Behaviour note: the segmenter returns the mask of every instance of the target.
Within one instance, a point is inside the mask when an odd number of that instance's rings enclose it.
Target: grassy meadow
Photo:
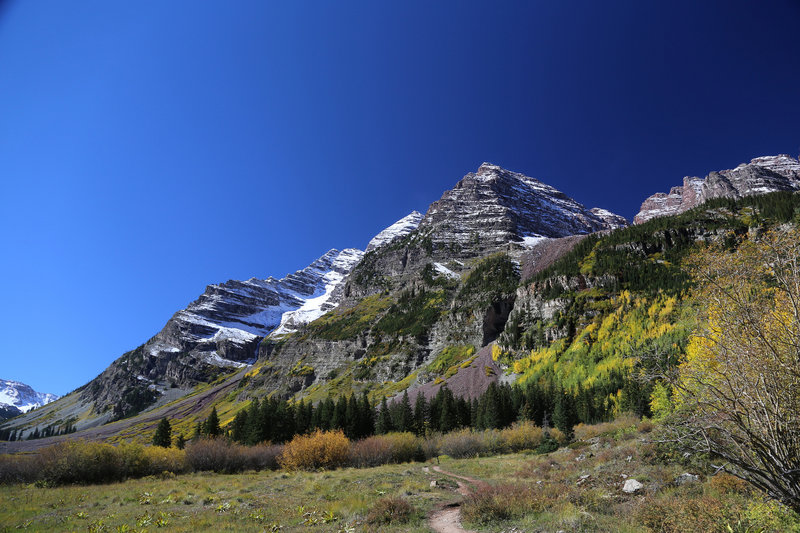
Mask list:
[[[699,531],[736,533],[800,531],[800,518],[774,502],[767,501],[735,477],[715,473],[702,458],[676,458],[669,449],[655,443],[657,429],[649,422],[623,417],[612,423],[575,427],[575,442],[550,453],[528,451],[457,459],[444,455],[426,462],[410,462],[366,468],[344,468],[317,471],[271,470],[230,474],[199,472],[176,475],[169,472],[110,484],[49,486],[45,483],[15,483],[0,485],[0,531],[187,531],[430,531],[426,517],[445,504],[461,502],[462,522],[466,528],[482,532],[510,530],[536,532],[576,531],[667,532]],[[467,484],[472,494],[464,498],[456,492],[457,482],[447,472],[475,479]],[[629,495],[621,489],[630,477],[643,484],[640,490]],[[699,476],[682,484],[678,480],[686,472]],[[433,470],[438,465],[445,473]]]

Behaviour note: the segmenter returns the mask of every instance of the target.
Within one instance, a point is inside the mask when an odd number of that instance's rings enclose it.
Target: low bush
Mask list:
[[[530,513],[541,512],[551,503],[557,499],[557,494],[549,494],[540,488],[534,488],[528,485],[512,484],[504,484],[495,486],[483,486],[466,498],[462,506],[462,516],[468,521],[485,524],[519,518]]]
[[[282,451],[283,446],[264,444],[250,447],[237,444],[221,438],[214,439],[201,439],[191,443],[186,448],[186,460],[193,471],[212,471],[220,473],[232,473],[250,470],[275,469],[278,465],[277,459]]]
[[[674,493],[668,493],[655,500],[648,500],[641,504],[636,511],[636,521],[651,530],[667,533],[674,533],[690,531],[726,531],[724,524],[738,523],[740,517],[735,513],[720,500],[709,496],[693,499],[688,499]],[[751,531],[747,528],[742,530]]]
[[[341,430],[324,432],[318,430],[308,435],[296,435],[285,447],[278,459],[280,466],[287,470],[314,470],[324,468],[335,468],[346,464],[350,455],[350,442]]]
[[[639,418],[632,414],[628,413],[623,413],[613,420],[613,421],[589,425],[581,423],[574,427],[574,435],[576,440],[587,440],[594,437],[601,436],[619,436],[628,431],[633,432],[638,428],[641,422]],[[647,422],[643,428],[647,430],[652,429],[652,424]]]
[[[40,471],[37,456],[27,455],[5,455],[0,455],[0,483],[6,484],[20,482],[22,483],[35,481]]]
[[[367,467],[393,463],[399,463],[425,460],[426,456],[423,447],[424,441],[410,433],[391,433],[389,434],[369,437],[353,443],[350,450],[350,465],[357,467]]]
[[[504,446],[504,451],[509,452],[516,452],[524,450],[534,450],[541,444],[543,437],[543,430],[531,422],[521,422],[501,431],[501,435]]]
[[[486,454],[487,450],[484,434],[475,432],[469,429],[463,429],[442,435],[439,440],[439,449],[442,453],[454,458],[474,457],[482,454]]]
[[[104,443],[77,441],[62,442],[42,449],[35,455],[9,455],[0,457],[0,482],[40,482],[54,485],[104,483],[159,474],[165,472],[182,473],[188,470],[185,453],[181,450],[128,444],[116,446]]]
[[[729,493],[736,493],[743,494],[748,492],[749,487],[748,483],[743,480],[725,472],[721,472],[711,477],[709,484],[711,488],[722,494]]]
[[[422,446],[422,439],[408,432],[402,433],[392,433],[381,436],[389,443],[391,451],[391,462],[395,463],[399,463],[415,461],[424,461],[426,458]]]
[[[388,440],[380,436],[373,436],[353,443],[351,447],[350,456],[350,462],[353,466],[361,468],[378,466],[389,463],[392,458],[392,452],[391,445]]]
[[[367,516],[367,522],[372,525],[382,525],[403,523],[407,523],[413,518],[416,513],[415,509],[405,498],[399,497],[385,497],[376,501]]]

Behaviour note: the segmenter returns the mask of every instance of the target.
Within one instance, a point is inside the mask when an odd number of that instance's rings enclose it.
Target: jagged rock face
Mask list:
[[[409,234],[413,231],[417,229],[423,217],[422,214],[413,210],[410,214],[402,218],[376,235],[368,244],[366,251],[367,253],[381,247],[389,244]]]
[[[669,194],[657,193],[644,200],[639,212],[634,218],[634,223],[638,224],[657,217],[679,214],[697,206],[712,198],[737,198],[780,191],[800,190],[800,162],[788,155],[759,157],[738,166],[734,169],[712,172],[704,179],[696,177],[685,177],[682,186],[673,187]]]
[[[40,407],[58,399],[58,395],[38,392],[28,385],[17,381],[6,380],[0,379],[0,407],[12,407],[21,412],[27,412],[36,407]]]
[[[332,298],[334,290],[364,254],[360,250],[348,249],[340,252],[334,248],[307,267],[281,279],[270,278],[263,280],[252,278],[246,281],[233,280],[222,284],[208,286],[205,292],[185,309],[175,314],[162,331],[146,344],[147,349],[153,356],[178,352],[195,352],[198,359],[220,366],[234,366],[237,362],[255,359],[255,348],[261,339],[280,327],[282,333],[290,332],[300,325],[316,318],[337,304]]]
[[[134,411],[137,402],[150,403],[155,395],[166,392],[170,387],[186,387],[214,378],[221,368],[240,367],[255,360],[259,343],[265,337],[278,329],[282,335],[319,316],[336,305],[340,294],[336,289],[364,254],[359,250],[347,249],[343,251],[331,250],[307,267],[281,279],[270,278],[228,282],[209,286],[199,298],[173,316],[161,331],[141,347],[122,356],[88,386],[85,393],[95,404],[96,411],[113,404],[118,406],[118,416]],[[126,397],[133,398],[128,407],[124,406]]]
[[[476,173],[467,174],[452,190],[445,192],[441,199],[431,204],[420,225],[420,231],[427,230],[434,245],[451,245],[455,242],[463,248],[473,249],[479,243],[485,248],[498,247],[511,242],[521,242],[542,237],[562,237],[570,235],[583,234],[628,225],[625,219],[604,210],[590,210],[558,190],[535,179],[484,162]]]

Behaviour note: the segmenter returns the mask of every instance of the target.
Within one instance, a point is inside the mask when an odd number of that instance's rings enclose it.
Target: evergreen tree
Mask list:
[[[344,430],[345,434],[348,438],[353,439],[360,437],[359,430],[359,408],[358,401],[353,393],[347,398],[347,405],[345,415],[345,425]]]
[[[572,440],[574,435],[573,428],[577,420],[574,401],[572,396],[569,392],[561,391],[557,395],[553,415],[553,423],[565,436],[568,440]]]
[[[231,433],[230,436],[233,441],[241,443],[245,443],[247,439],[247,432],[249,427],[247,418],[248,414],[246,409],[243,409],[236,414],[230,428]]]
[[[295,405],[295,430],[296,434],[304,434],[309,431],[311,422],[311,415],[306,406],[304,399],[301,399],[300,402]]]
[[[176,439],[175,445],[177,449],[182,450],[185,448],[185,439],[183,435],[184,434],[179,434]]]
[[[428,411],[428,404],[423,393],[418,392],[415,402],[414,409],[414,431],[417,435],[422,436],[426,435]]]
[[[203,433],[208,436],[212,437],[216,437],[220,435],[221,431],[218,415],[215,407],[212,407],[212,410],[204,425],[203,429]]]
[[[438,409],[439,417],[438,425],[440,431],[445,432],[451,431],[457,427],[458,423],[458,413],[452,391],[447,386],[442,386],[437,394],[439,398],[439,411]]]
[[[247,426],[245,430],[245,444],[252,445],[257,444],[260,440],[260,415],[261,405],[258,398],[253,398],[247,409]]]
[[[363,390],[359,406],[359,436],[364,437],[372,435],[375,433],[375,419],[374,412],[369,401],[368,395],[366,391]]]
[[[499,428],[502,424],[501,412],[502,407],[500,393],[495,382],[492,382],[482,397],[481,401],[478,424],[480,429],[486,429]]]
[[[390,411],[385,397],[384,397],[381,402],[376,424],[376,434],[384,434],[390,432],[394,429],[392,423]]]
[[[171,446],[171,426],[166,417],[165,417],[160,420],[153,437],[153,445],[167,448]]]
[[[414,427],[414,418],[412,409],[407,391],[404,391],[401,401],[396,404],[395,415],[393,418],[393,422],[395,430],[400,432],[413,431]]]
[[[347,408],[347,401],[345,396],[340,396],[335,404],[331,426],[331,429],[344,429],[346,424]]]

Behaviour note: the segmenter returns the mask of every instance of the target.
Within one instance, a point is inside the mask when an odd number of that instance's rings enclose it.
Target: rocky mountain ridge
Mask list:
[[[704,178],[685,176],[682,186],[673,187],[669,193],[657,193],[647,198],[642,204],[639,212],[634,218],[634,224],[639,224],[656,217],[673,215],[684,212],[699,205],[712,198],[728,198],[735,199],[746,196],[763,194],[780,191],[800,190],[800,161],[788,155],[783,154],[775,156],[766,156],[754,158],[748,163],[742,163],[733,169],[712,172]]]

